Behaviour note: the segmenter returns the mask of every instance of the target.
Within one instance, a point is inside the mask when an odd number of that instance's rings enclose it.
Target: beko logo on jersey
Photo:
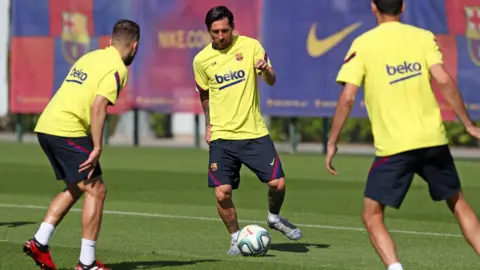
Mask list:
[[[220,86],[218,90],[222,90],[229,87],[242,82],[246,80],[245,75],[246,75],[244,70],[240,70],[236,71],[231,71],[228,73],[221,75],[219,75],[215,74],[215,79],[218,84],[221,84],[229,82],[228,84]]]
[[[392,84],[405,80],[418,76],[422,74],[422,67],[420,63],[416,62],[410,62],[404,61],[404,63],[399,65],[386,65],[386,70],[388,75],[391,76],[397,76],[395,77],[401,76],[401,77],[394,80],[389,83]]]
[[[67,82],[71,82],[79,84],[83,84],[84,81],[88,78],[88,74],[83,71],[82,69],[78,70],[74,67],[66,80]]]

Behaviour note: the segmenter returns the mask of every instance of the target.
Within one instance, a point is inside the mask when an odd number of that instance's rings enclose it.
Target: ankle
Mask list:
[[[269,212],[268,213],[268,220],[270,223],[274,223],[279,221],[280,219],[280,218],[279,214],[273,214]]]
[[[235,231],[237,232],[231,233],[231,242],[236,242],[238,238],[239,234],[239,231]]]
[[[394,263],[390,265],[389,265],[387,270],[403,270],[403,268],[402,264],[399,263],[399,262],[395,262],[397,263]]]
[[[54,232],[55,228],[55,226],[51,224],[44,222],[42,222],[38,230],[34,236],[35,242],[43,246],[47,246]]]
[[[85,239],[82,238],[81,251],[79,260],[82,264],[87,266],[92,265],[95,260],[96,245],[96,241]]]

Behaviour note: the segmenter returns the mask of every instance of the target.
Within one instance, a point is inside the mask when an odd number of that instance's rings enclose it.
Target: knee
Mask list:
[[[362,215],[362,219],[364,224],[367,229],[368,230],[369,230],[374,226],[379,223],[383,222],[383,216],[384,218],[383,211],[384,207],[379,203],[370,199],[366,199],[365,201],[364,210]]]
[[[232,196],[232,188],[229,186],[220,186],[216,188],[215,187],[215,192],[217,201],[220,203],[227,202],[231,200]]]
[[[76,184],[67,184],[67,186],[64,192],[69,193],[73,200],[77,200],[82,196],[83,192]]]
[[[269,182],[268,183],[268,187],[269,185],[270,189],[277,191],[285,191],[286,186],[285,185],[285,180],[282,176],[282,178],[276,179]]]
[[[107,188],[105,184],[105,183],[102,182],[99,186],[97,191],[95,195],[98,199],[102,200],[102,201],[106,199],[107,192]]]
[[[93,179],[88,181],[85,185],[85,192],[89,195],[96,198],[97,199],[102,201],[105,200],[107,193],[107,188],[105,184],[101,178],[96,178],[98,179]]]

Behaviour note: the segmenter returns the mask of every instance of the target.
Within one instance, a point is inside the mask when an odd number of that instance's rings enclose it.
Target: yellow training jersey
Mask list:
[[[258,138],[269,134],[260,111],[260,101],[258,89],[258,72],[254,67],[256,60],[265,59],[271,65],[264,48],[257,40],[243,36],[236,36],[229,48],[222,50],[214,50],[210,44],[195,56],[193,63],[197,91],[209,91],[210,122],[212,126],[211,140],[222,139],[237,140]]]
[[[429,68],[435,64],[442,64],[442,54],[432,32],[398,22],[389,22],[380,25],[357,38],[353,43],[338,74],[337,82],[353,84],[357,86],[364,86],[364,99],[372,127],[377,156],[386,156],[410,150],[447,144],[448,142],[439,107],[431,87]]]
[[[128,69],[124,64],[118,51],[113,47],[108,47],[90,52],[81,57],[71,68],[61,86],[50,101],[41,115],[35,128],[35,132],[44,133],[64,137],[80,137],[87,136],[90,130],[91,108],[96,95],[101,95],[105,97],[114,105],[122,88],[126,85],[128,74]]]

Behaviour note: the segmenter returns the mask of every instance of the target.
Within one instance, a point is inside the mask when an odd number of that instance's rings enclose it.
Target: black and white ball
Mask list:
[[[267,230],[257,225],[247,225],[240,231],[237,243],[238,243],[238,247],[241,252],[243,256],[264,256],[268,251],[270,246],[271,240],[271,236]]]

